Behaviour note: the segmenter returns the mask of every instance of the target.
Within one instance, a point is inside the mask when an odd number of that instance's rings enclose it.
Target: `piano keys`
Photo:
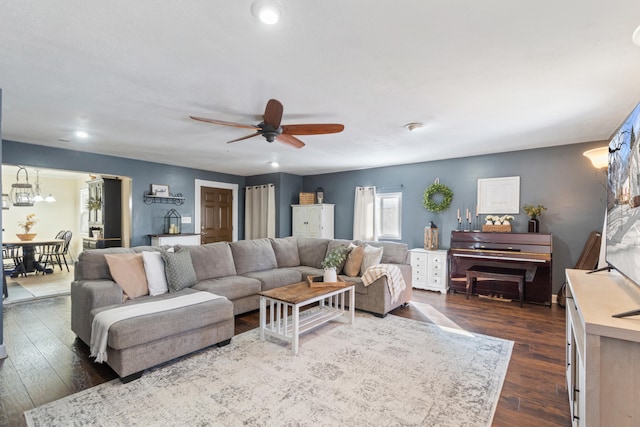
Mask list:
[[[466,270],[474,266],[488,266],[526,270],[524,289],[524,302],[551,305],[552,285],[552,235],[541,233],[512,233],[452,231],[450,248],[448,252],[449,278],[450,289],[455,292],[466,292]],[[481,295],[496,295],[509,299],[519,299],[518,288],[514,283],[491,280],[478,280],[474,293]]]

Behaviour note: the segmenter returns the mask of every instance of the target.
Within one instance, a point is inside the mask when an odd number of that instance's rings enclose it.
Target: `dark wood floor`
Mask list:
[[[442,320],[451,322],[468,331],[490,335],[515,341],[513,353],[494,419],[493,426],[570,426],[569,407],[564,375],[565,312],[563,308],[526,305],[522,309],[517,304],[473,298],[467,301],[462,294],[441,295],[425,291],[414,291],[414,304],[394,310],[395,315],[441,324]],[[24,426],[23,411],[99,384],[117,377],[108,367],[93,363],[88,357],[88,349],[70,330],[70,300],[68,296],[53,298],[4,306],[4,340],[9,357],[0,361],[0,426]],[[252,312],[236,318],[236,334],[255,328],[259,322],[258,312]]]

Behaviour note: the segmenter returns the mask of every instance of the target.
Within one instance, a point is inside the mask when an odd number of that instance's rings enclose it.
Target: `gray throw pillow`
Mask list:
[[[270,239],[276,258],[278,268],[300,266],[300,258],[299,258],[297,241],[296,237],[288,237],[284,238]]]
[[[172,293],[177,292],[185,288],[193,286],[197,283],[197,278],[195,270],[193,266],[190,253],[187,248],[182,247],[177,249],[175,252],[163,252],[162,254],[165,264],[165,271],[169,292]]]

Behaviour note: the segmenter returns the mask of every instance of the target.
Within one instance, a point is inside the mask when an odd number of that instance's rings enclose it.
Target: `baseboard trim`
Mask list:
[[[8,354],[7,356],[6,348],[4,344],[0,344],[0,359],[1,359],[7,358]]]

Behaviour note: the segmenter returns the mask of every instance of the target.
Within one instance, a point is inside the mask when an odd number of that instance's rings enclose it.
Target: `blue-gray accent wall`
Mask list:
[[[606,144],[595,142],[462,158],[307,176],[276,173],[244,177],[116,157],[41,146],[12,141],[3,141],[2,150],[4,163],[37,167],[91,172],[132,178],[133,198],[132,246],[149,244],[148,234],[160,233],[163,219],[170,205],[144,205],[143,195],[152,183],[170,185],[172,193],[181,192],[186,198],[186,203],[176,209],[183,216],[194,216],[194,180],[198,179],[238,184],[241,190],[239,194],[239,239],[244,237],[244,186],[271,183],[276,185],[277,226],[276,235],[282,237],[291,235],[291,204],[297,203],[299,191],[314,192],[318,186],[325,190],[325,202],[335,204],[335,237],[348,239],[352,238],[354,190],[356,186],[378,186],[382,192],[403,192],[402,241],[413,247],[422,247],[424,226],[433,220],[440,230],[440,247],[449,248],[450,232],[457,227],[456,210],[475,210],[478,178],[520,176],[520,205],[542,203],[549,209],[541,216],[541,231],[554,233],[553,288],[555,293],[564,281],[564,269],[575,264],[591,231],[602,229],[605,209],[605,173],[594,169],[582,152]],[[423,191],[437,178],[452,189],[454,196],[450,209],[440,214],[429,213],[422,205]],[[527,232],[527,217],[522,211],[513,222],[513,232]],[[184,233],[194,231],[185,224]]]
[[[556,293],[564,281],[564,269],[574,266],[591,231],[602,231],[606,198],[606,170],[596,170],[582,153],[589,149],[607,145],[603,141],[521,151],[361,170],[303,177],[303,191],[313,192],[319,186],[324,188],[326,203],[335,203],[335,238],[352,239],[353,220],[354,190],[356,186],[378,186],[384,192],[402,192],[402,241],[413,247],[422,247],[424,228],[431,220],[439,227],[440,248],[449,248],[451,231],[457,228],[457,208],[464,212],[468,208],[475,212],[478,178],[490,178],[514,176],[520,176],[520,206],[527,204],[542,204],[548,208],[540,218],[541,232],[553,233],[553,289]],[[422,202],[424,190],[437,178],[454,192],[451,208],[440,214],[431,213],[424,208]],[[522,209],[513,222],[513,232],[526,232],[528,218]]]
[[[171,208],[175,208],[181,216],[195,216],[195,179],[237,184],[241,190],[246,185],[244,177],[137,160],[50,147],[5,140],[2,144],[3,163],[10,164],[93,173],[115,176],[128,177],[132,179],[132,227],[131,246],[150,245],[149,235],[163,232],[164,217]],[[182,193],[186,202],[180,206],[164,204],[144,204],[143,195],[150,190],[150,184],[169,184],[171,193]],[[239,196],[238,205],[239,213],[238,235],[241,240],[244,235],[244,198]],[[182,231],[186,233],[194,232],[194,223],[183,225]]]

